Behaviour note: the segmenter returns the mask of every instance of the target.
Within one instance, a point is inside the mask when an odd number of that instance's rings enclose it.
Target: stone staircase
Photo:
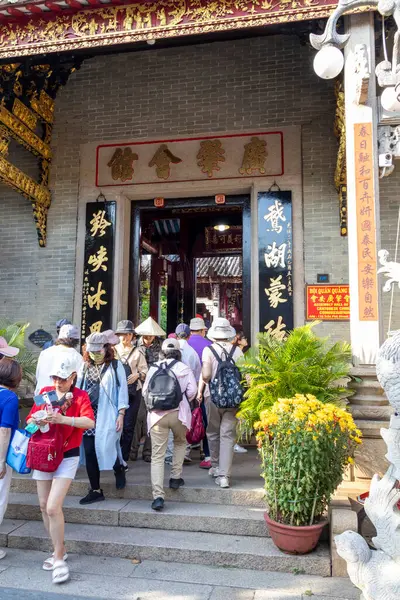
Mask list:
[[[352,480],[365,481],[368,489],[370,478],[376,473],[382,474],[386,471],[388,464],[384,457],[387,451],[386,446],[380,435],[380,429],[388,426],[393,410],[389,404],[382,388],[377,380],[375,367],[353,367],[352,374],[359,379],[348,384],[356,392],[349,399],[349,409],[357,425],[362,432],[363,442],[356,456],[357,467],[353,471]]]
[[[107,474],[102,484],[107,501],[87,506],[79,506],[79,499],[87,493],[87,481],[84,471],[80,471],[65,502],[66,544],[69,552],[101,556],[186,563],[260,570],[331,576],[331,564],[328,544],[322,542],[315,553],[305,556],[289,556],[277,550],[269,536],[263,515],[265,508],[258,472],[259,468],[256,452],[251,450],[247,455],[235,456],[236,486],[226,490],[219,489],[205,471],[201,471],[196,464],[184,468],[185,487],[177,491],[167,490],[164,512],[156,513],[150,509],[151,490],[149,480],[149,466],[141,461],[132,465],[128,473],[128,484],[122,492],[116,491],[112,474]],[[0,529],[0,542],[10,547],[37,550],[49,550],[49,543],[42,524],[34,482],[27,476],[14,478],[6,519]],[[166,484],[168,475],[166,468]]]

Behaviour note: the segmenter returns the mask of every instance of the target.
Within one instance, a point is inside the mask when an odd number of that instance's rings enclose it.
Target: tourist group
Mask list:
[[[170,465],[169,489],[177,490],[184,485],[183,464],[191,462],[190,453],[194,447],[200,448],[201,456],[200,468],[206,469],[217,485],[224,489],[230,487],[234,452],[247,452],[236,441],[237,410],[243,397],[240,372],[236,364],[248,347],[247,340],[240,326],[234,328],[227,319],[217,318],[210,324],[197,314],[188,324],[182,323],[169,335],[150,317],[135,328],[130,320],[119,321],[116,331],[93,332],[87,337],[80,354],[79,350],[80,338],[78,328],[64,318],[57,322],[57,339],[44,345],[38,359],[34,402],[26,422],[26,464],[37,483],[38,497],[45,527],[52,541],[54,552],[43,564],[43,570],[52,571],[53,582],[57,584],[69,580],[68,558],[65,551],[63,503],[80,464],[85,465],[89,482],[88,494],[79,501],[83,505],[103,501],[105,497],[101,485],[101,472],[114,471],[116,488],[122,490],[125,486],[129,460],[137,460],[141,445],[143,461],[151,463],[152,509],[160,512],[164,507],[164,465]],[[7,458],[16,435],[20,435],[17,389],[22,377],[21,367],[16,357],[19,351],[0,336],[0,524],[6,511],[12,474]],[[0,551],[0,559],[6,555],[5,551]]]

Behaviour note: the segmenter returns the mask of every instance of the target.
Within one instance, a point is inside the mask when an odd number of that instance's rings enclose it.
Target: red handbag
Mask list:
[[[33,434],[29,441],[28,445],[27,458],[26,463],[29,468],[44,472],[52,473],[56,471],[63,459],[64,455],[64,450],[68,443],[68,439],[64,441],[63,430],[63,425],[50,424],[48,432],[43,433],[39,430]],[[72,393],[70,398],[65,400],[59,411],[64,415],[73,402]]]
[[[65,444],[63,434],[63,429],[62,425],[50,425],[49,431],[43,433],[39,430],[33,434],[28,443],[27,462],[28,467],[39,471],[51,473],[56,471],[63,459],[64,455],[64,450]]]
[[[206,434],[202,412],[200,407],[194,409],[192,413],[191,428],[186,434],[186,439],[189,444],[196,444],[203,440]]]

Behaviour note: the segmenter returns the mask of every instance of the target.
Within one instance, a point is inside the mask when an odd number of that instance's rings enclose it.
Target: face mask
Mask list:
[[[101,364],[104,360],[104,354],[101,352],[89,352],[89,355],[92,361],[96,364]]]

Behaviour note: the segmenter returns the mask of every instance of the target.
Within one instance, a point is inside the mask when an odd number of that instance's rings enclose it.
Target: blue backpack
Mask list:
[[[237,408],[243,400],[244,392],[241,383],[241,374],[234,361],[233,356],[236,349],[234,345],[228,354],[223,348],[222,358],[211,345],[209,348],[215,357],[218,363],[217,371],[215,377],[211,380],[209,384],[211,399],[217,408]]]

